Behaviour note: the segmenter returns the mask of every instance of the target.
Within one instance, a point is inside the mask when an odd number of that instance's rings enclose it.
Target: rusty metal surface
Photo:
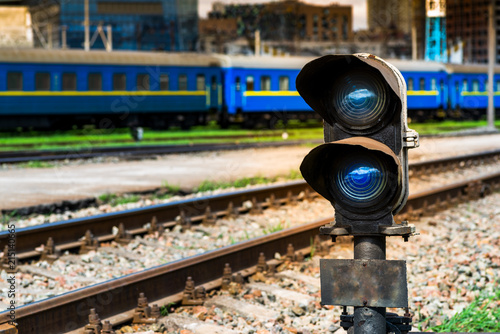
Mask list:
[[[226,210],[229,202],[233,201],[234,207],[240,207],[244,201],[250,201],[254,198],[259,202],[263,202],[273,193],[276,198],[286,198],[290,191],[295,197],[301,192],[310,188],[304,181],[295,181],[282,185],[276,185],[237,191],[225,194],[191,199],[165,204],[94,216],[17,229],[16,234],[16,250],[18,254],[32,251],[37,247],[47,242],[48,237],[52,237],[56,245],[73,242],[83,237],[89,228],[96,237],[110,234],[113,227],[123,223],[127,230],[141,228],[155,216],[159,222],[165,222],[174,221],[182,209],[188,217],[203,215],[209,205],[212,212]],[[8,231],[1,231],[0,236],[0,249],[4,248],[8,239]]]
[[[328,305],[332,305],[380,307],[408,307],[408,299],[406,265],[406,261],[386,260],[320,259],[321,292],[322,304]]]
[[[17,308],[16,313],[16,320],[19,325],[19,332],[24,334],[33,333],[56,333],[67,332],[83,326],[88,322],[89,308],[94,308],[102,319],[135,308],[137,304],[137,298],[140,292],[158,299],[183,291],[187,277],[191,276],[197,285],[220,278],[226,263],[230,263],[233,271],[241,270],[256,265],[259,255],[262,251],[267,258],[272,258],[276,252],[285,254],[290,242],[297,249],[310,246],[310,241],[318,232],[319,227],[328,221],[322,220],[302,226],[285,230],[266,236],[205,253],[199,256],[189,258],[153,268],[103,283],[95,285],[56,297]],[[0,323],[9,321],[8,316],[5,312],[0,314]]]

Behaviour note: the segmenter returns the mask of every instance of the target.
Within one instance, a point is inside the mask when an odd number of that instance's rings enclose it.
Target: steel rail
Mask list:
[[[136,307],[138,293],[143,292],[147,296],[154,296],[154,300],[162,300],[183,291],[187,277],[191,276],[198,285],[220,279],[225,263],[229,263],[235,272],[255,266],[259,253],[264,253],[267,258],[273,258],[276,251],[285,255],[288,244],[293,244],[296,250],[309,247],[313,237],[318,234],[319,227],[331,221],[332,217],[301,226],[292,228],[185,259],[159,266],[109,281],[17,308],[16,313],[16,320],[19,325],[18,329],[20,333],[68,332],[83,327],[87,322],[89,308],[95,308],[102,319],[129,313]],[[411,195],[407,203],[417,210],[427,209],[421,213],[430,213],[429,208],[433,205],[436,210],[444,207],[435,205],[445,198],[453,198],[468,200],[482,196],[500,188],[500,172]],[[9,322],[8,312],[0,313],[0,323]],[[407,208],[406,213],[411,212]],[[122,317],[122,321],[127,321]]]
[[[138,294],[142,292],[156,299],[164,298],[183,291],[187,277],[191,276],[198,285],[221,278],[225,263],[230,263],[234,271],[242,270],[256,265],[260,252],[265,254],[266,258],[273,258],[276,251],[285,254],[290,242],[297,249],[309,246],[312,239],[317,234],[320,226],[326,224],[327,220],[321,220],[303,226],[292,228],[251,240],[205,253],[201,255],[181,260],[78,290],[48,299],[23,306],[16,309],[16,318],[19,333],[64,333],[84,326],[88,322],[89,308],[95,308],[101,318],[107,318],[120,313],[125,312],[136,307]],[[8,312],[0,313],[0,323],[9,322]]]
[[[308,141],[286,141],[268,142],[246,143],[199,144],[175,145],[143,145],[116,147],[98,147],[86,149],[59,150],[21,151],[0,152],[0,163],[21,163],[31,161],[53,161],[70,159],[86,159],[98,157],[124,157],[128,158],[170,154],[187,153],[210,151],[233,150],[252,148],[281,147],[299,145],[312,143],[316,144],[322,142],[318,140],[310,140]]]
[[[151,222],[154,216],[158,222],[175,224],[175,219],[182,211],[195,222],[200,222],[205,214],[208,206],[213,213],[220,216],[227,212],[228,203],[232,202],[234,208],[244,212],[243,203],[254,200],[258,203],[264,203],[273,193],[277,201],[285,201],[290,195],[294,198],[307,189],[312,190],[304,181],[295,181],[280,185],[274,185],[252,189],[246,189],[224,194],[189,199],[180,201],[124,211],[68,220],[52,223],[16,229],[16,250],[19,260],[39,255],[34,249],[47,242],[48,238],[52,238],[56,246],[60,246],[60,250],[65,250],[79,245],[78,240],[84,236],[89,229],[95,237],[100,237],[102,242],[108,240],[113,227],[123,223],[126,230],[138,233],[145,233],[144,225]],[[9,231],[1,231],[0,236],[0,251],[4,248],[8,241]]]
[[[194,220],[200,221],[208,207],[219,215],[223,215],[228,206],[228,202],[232,202],[235,208],[241,207],[244,202],[255,198],[257,202],[264,202],[274,193],[275,197],[282,200],[286,198],[290,191],[294,197],[307,189],[312,192],[311,188],[303,181],[295,181],[283,185],[262,187],[257,189],[243,190],[220,195],[197,198],[170,203],[106,214],[22,228],[16,230],[17,242],[17,249],[20,259],[35,257],[40,253],[34,252],[35,248],[47,242],[48,238],[52,237],[56,245],[60,247],[60,251],[79,246],[78,240],[89,230],[102,241],[107,241],[111,239],[110,234],[112,227],[123,223],[126,230],[138,233],[145,233],[144,225],[148,223],[155,216],[160,223],[173,222],[182,211]],[[500,150],[496,150],[450,158],[433,160],[416,163],[409,165],[412,172],[415,167],[418,171],[431,170],[442,170],[446,167],[462,165],[466,167],[472,164],[477,164],[480,160],[496,161],[500,160]],[[0,251],[4,248],[8,239],[8,231],[1,231],[0,236]],[[411,195],[405,209],[401,212],[415,207],[413,198]],[[447,198],[440,198],[444,202]]]

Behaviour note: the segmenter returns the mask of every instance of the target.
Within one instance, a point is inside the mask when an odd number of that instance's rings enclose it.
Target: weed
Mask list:
[[[276,181],[283,178],[288,179],[297,179],[302,177],[300,173],[292,170],[287,176],[281,177],[266,177],[260,176],[250,177],[246,177],[230,182],[219,181],[219,182],[207,180],[203,181],[198,187],[194,189],[195,192],[212,191],[218,189],[225,189],[233,187],[236,188],[243,188],[251,185],[268,184]]]
[[[500,309],[498,306],[500,303],[500,291],[498,288],[500,281],[498,281],[494,284],[493,289],[484,289],[487,291],[493,291],[493,293],[484,292],[477,296],[474,301],[460,312],[445,320],[443,324],[437,325],[425,329],[437,333],[440,332],[500,332],[500,324],[497,319],[500,319]],[[422,330],[429,325],[430,318],[423,318],[419,308],[417,312],[418,316],[417,319],[422,319],[414,325],[420,330]],[[460,294],[460,288],[457,293]]]
[[[22,163],[18,164],[19,167],[24,168],[51,168],[55,167],[55,164],[49,162],[43,161],[33,160],[35,161],[29,161],[25,163]]]
[[[496,283],[493,294],[482,293],[469,305],[461,312],[454,315],[451,319],[447,320],[444,324],[433,327],[429,329],[435,332],[500,332],[500,322],[497,320],[500,319],[500,307],[497,306],[500,302],[500,289],[498,289],[499,282]]]
[[[279,222],[277,225],[273,226],[272,226],[268,228],[263,229],[263,233],[265,234],[269,234],[277,232],[283,230],[285,228],[285,224],[282,223],[284,222]]]
[[[302,173],[301,175],[300,171],[296,170],[291,170],[288,175],[287,178],[288,179],[294,180],[298,179],[302,179]]]
[[[129,203],[136,202],[140,200],[140,196],[136,195],[128,195],[118,196],[117,194],[111,193],[107,193],[99,196],[98,199],[103,203],[108,204],[112,206],[115,206]]]
[[[172,185],[170,184],[166,181],[165,180],[162,184],[162,188],[164,188],[164,191],[169,194],[178,194],[180,191],[180,186],[178,185]]]
[[[112,193],[106,193],[99,196],[98,197],[99,201],[103,202],[104,203],[109,203],[116,199],[118,196],[116,194]]]
[[[170,312],[171,311],[172,311],[176,304],[177,303],[168,303],[168,304],[163,306],[160,308],[160,312],[162,316],[168,316]]]
[[[315,247],[313,238],[311,236],[310,241],[310,258],[312,259],[314,257],[315,251]]]

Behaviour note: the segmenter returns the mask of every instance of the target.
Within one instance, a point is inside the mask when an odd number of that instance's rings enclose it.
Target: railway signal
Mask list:
[[[367,54],[333,55],[321,57],[306,64],[297,77],[296,85],[301,97],[324,119],[324,135],[325,143],[313,149],[304,159],[300,167],[302,174],[311,187],[331,202],[335,209],[335,222],[322,227],[319,233],[331,236],[333,241],[339,235],[354,235],[354,260],[321,260],[322,303],[330,305],[354,306],[354,315],[344,313],[341,320],[344,327],[354,326],[354,333],[385,333],[395,326],[402,332],[409,331],[411,319],[407,313],[402,317],[385,313],[385,307],[408,307],[405,261],[386,261],[385,238],[389,236],[401,236],[406,239],[414,233],[414,228],[405,223],[395,224],[393,216],[405,205],[408,195],[408,149],[419,146],[418,134],[407,127],[406,100],[406,84],[400,72],[390,64],[375,56]]]

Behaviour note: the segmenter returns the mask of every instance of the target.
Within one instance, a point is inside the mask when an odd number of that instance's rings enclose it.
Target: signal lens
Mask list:
[[[391,174],[384,164],[374,156],[363,157],[357,156],[351,156],[341,160],[335,169],[336,175],[332,178],[334,191],[346,202],[363,207],[367,207],[376,204],[380,204],[384,205],[391,197],[389,184],[392,183],[390,179],[395,176]]]
[[[338,121],[348,128],[352,127],[359,130],[371,128],[376,125],[388,108],[389,100],[389,93],[385,85],[380,76],[368,70],[356,70],[347,72],[337,79],[332,91],[333,105],[337,112]]]

